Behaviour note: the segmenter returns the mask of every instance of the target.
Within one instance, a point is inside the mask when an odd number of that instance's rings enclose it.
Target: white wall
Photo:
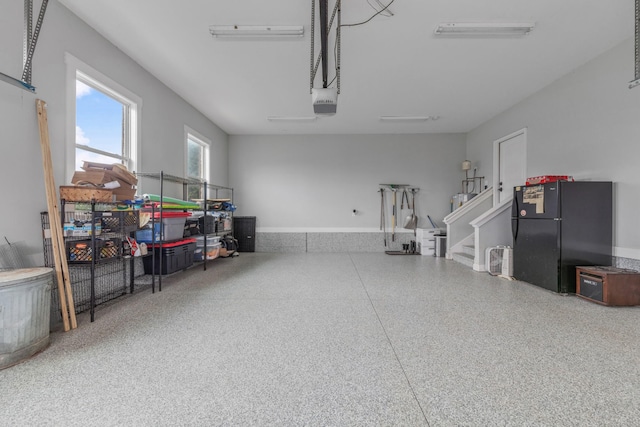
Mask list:
[[[56,1],[52,0],[49,4],[34,57],[32,84],[37,87],[37,96],[0,81],[0,144],[2,151],[0,158],[0,184],[3,207],[0,211],[0,240],[4,243],[4,235],[11,242],[25,241],[33,263],[42,265],[42,241],[39,212],[47,210],[35,102],[38,97],[48,103],[48,120],[56,185],[66,184],[64,175],[66,132],[66,90],[64,53],[68,52],[139,96],[143,101],[142,113],[141,170],[145,172],[157,172],[161,170],[178,175],[184,175],[184,128],[185,124],[212,140],[211,160],[212,182],[227,185],[227,135],[182,99]],[[23,1],[14,0],[0,0],[0,72],[19,78],[22,71]],[[34,5],[36,16],[41,3],[37,0]]]
[[[491,178],[493,172],[492,157],[493,141],[522,128],[528,128],[527,154],[527,175],[532,176],[551,174],[567,174],[581,180],[609,180],[615,182],[614,211],[614,255],[622,257],[640,259],[640,229],[638,219],[640,208],[640,176],[638,164],[640,157],[640,87],[629,91],[628,84],[634,77],[634,45],[631,39],[600,56],[469,133],[467,139],[467,156],[479,166],[479,172]]]
[[[460,162],[467,157],[491,183],[493,141],[527,126],[527,175],[570,174],[578,179],[611,180],[616,183],[615,208],[615,255],[640,259],[640,228],[636,219],[640,206],[637,160],[640,156],[640,88],[629,90],[626,83],[633,79],[633,43],[630,39],[469,133],[465,135],[416,135],[238,136],[230,137],[55,0],[51,0],[34,57],[33,82],[39,94],[33,95],[0,81],[0,184],[3,207],[0,211],[0,240],[25,241],[34,262],[41,264],[40,212],[46,209],[35,102],[36,97],[47,101],[55,179],[58,185],[65,184],[64,173],[66,135],[65,72],[64,52],[68,52],[143,98],[141,171],[150,172],[162,170],[182,176],[184,165],[183,133],[185,124],[214,141],[211,156],[212,183],[234,186],[239,215],[257,215],[260,229],[335,229],[376,230],[379,225],[379,183],[389,182],[413,184],[422,188],[418,200],[420,226],[427,227],[426,214],[439,221],[448,213],[450,196],[460,190]],[[23,2],[14,0],[0,0],[0,72],[19,77],[22,67]],[[353,208],[361,213],[355,217],[350,216]]]
[[[459,191],[463,174],[460,166],[465,157],[465,136],[461,134],[433,134],[429,135],[361,135],[229,136],[229,176],[236,195],[237,214],[257,216],[257,229],[264,231],[309,231],[316,230],[374,231],[380,228],[380,196],[377,191],[380,183],[410,184],[421,188],[417,198],[417,213],[421,220],[418,226],[430,228],[426,215],[439,222],[450,212],[450,196]],[[358,210],[358,216],[352,216],[352,209]]]

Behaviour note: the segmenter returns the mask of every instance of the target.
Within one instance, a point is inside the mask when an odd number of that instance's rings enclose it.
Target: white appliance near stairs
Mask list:
[[[486,257],[485,256],[487,270],[491,275],[495,275],[510,279],[513,275],[513,248],[506,246],[499,246],[487,248]]]
[[[512,241],[510,219],[511,198],[506,200],[494,206],[493,189],[490,187],[443,219],[447,227],[447,259],[452,259],[477,271],[487,271],[486,259],[486,248],[501,245],[510,246]]]

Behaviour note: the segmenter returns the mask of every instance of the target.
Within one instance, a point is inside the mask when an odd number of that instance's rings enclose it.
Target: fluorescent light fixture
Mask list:
[[[267,120],[273,122],[312,122],[317,120],[317,116],[269,116],[268,115]]]
[[[229,25],[219,26],[215,25],[208,28],[213,37],[222,38],[267,38],[298,37],[302,37],[304,33],[304,26],[265,26],[267,25],[257,26]]]
[[[380,116],[378,120],[385,122],[422,122],[430,120],[437,120],[441,117],[437,116]]]
[[[520,36],[528,34],[536,25],[532,23],[440,23],[435,30],[434,33],[439,36],[515,36]]]

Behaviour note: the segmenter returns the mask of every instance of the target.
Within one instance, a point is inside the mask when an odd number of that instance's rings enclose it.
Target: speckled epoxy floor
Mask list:
[[[239,258],[215,260],[205,272],[197,268],[164,279],[162,293],[141,292],[98,310],[94,324],[84,315],[79,316],[79,329],[68,333],[53,333],[51,346],[30,360],[0,372],[0,426],[88,426],[92,425],[131,426],[316,426],[524,426],[636,426],[640,417],[640,308],[611,308],[599,306],[572,296],[561,296],[527,284],[495,278],[440,258],[362,253],[318,253],[296,254],[244,253]]]

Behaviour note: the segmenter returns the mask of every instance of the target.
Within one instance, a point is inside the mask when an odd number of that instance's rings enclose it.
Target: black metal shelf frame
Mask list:
[[[168,211],[176,210],[176,208],[163,208],[164,192],[164,187],[165,181],[182,185],[183,197],[185,201],[188,197],[188,190],[189,186],[197,186],[202,188],[203,200],[203,210],[206,218],[208,194],[210,191],[215,193],[215,198],[219,198],[219,191],[226,191],[230,193],[230,200],[233,201],[233,188],[208,183],[207,181],[193,178],[186,178],[164,173],[164,170],[157,173],[152,173],[138,172],[134,174],[139,178],[147,178],[159,180],[160,184],[160,201],[158,205],[158,220],[161,224],[160,229],[161,230],[160,237],[162,237],[163,223],[163,213],[165,209]],[[156,244],[155,237],[155,205],[152,203],[151,208],[152,248],[152,293],[155,293],[155,264],[156,260],[155,251]],[[203,254],[203,268],[206,272],[207,266],[207,241],[206,224],[205,222]],[[161,240],[158,243],[159,263],[159,267],[158,271],[162,272],[163,264],[162,250],[163,244],[168,242]],[[162,292],[162,274],[158,274],[158,291]],[[142,186],[138,184],[138,189]],[[180,210],[189,210],[187,209],[177,209]]]

